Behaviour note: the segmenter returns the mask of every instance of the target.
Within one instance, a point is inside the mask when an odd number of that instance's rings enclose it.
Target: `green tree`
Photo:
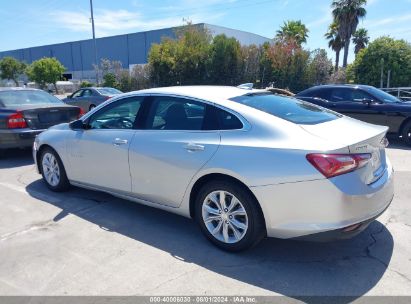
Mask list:
[[[177,31],[178,42],[176,64],[176,70],[178,77],[178,85],[188,85],[201,84],[205,82],[207,78],[207,60],[209,57],[211,36],[207,29],[203,27],[194,26],[190,22]]]
[[[211,44],[210,51],[209,65],[208,66],[209,75],[213,84],[226,85],[237,85],[240,80],[240,71],[242,62],[241,55],[241,47],[239,42],[234,38],[227,38],[224,34],[215,36]]]
[[[350,65],[348,65],[346,69],[340,69],[336,71],[333,72],[330,76],[328,80],[328,83],[333,84],[343,84],[347,83],[347,70],[349,69]]]
[[[57,94],[58,92],[56,82],[61,79],[62,75],[66,68],[55,58],[48,58],[44,57],[44,58],[38,60],[29,65],[26,71],[28,76],[30,80],[34,81],[39,84],[42,89],[48,84],[53,84]]]
[[[301,20],[296,21],[292,20],[289,20],[283,23],[285,24],[277,31],[276,38],[279,40],[287,40],[292,39],[298,43],[301,47],[302,43],[306,43],[308,37],[308,33],[309,31],[305,25],[301,22]]]
[[[18,81],[17,82],[18,77],[24,73],[26,66],[23,62],[21,62],[12,57],[4,57],[4,58],[0,60],[0,78],[2,79],[6,79],[13,80],[16,86],[19,86]]]
[[[162,40],[162,42],[158,44],[153,44],[150,50],[148,60],[150,66],[152,71],[150,76],[153,83],[157,86],[165,86],[176,85],[178,82],[178,78],[176,70],[176,66],[178,42],[171,39],[167,38]]]
[[[260,79],[261,84],[261,88],[267,87],[272,80],[273,70],[273,63],[271,59],[271,53],[270,51],[273,46],[270,43],[266,42],[261,46],[261,55],[259,63]]]
[[[118,86],[118,84],[115,73],[107,72],[103,77],[103,81],[102,85],[105,87],[110,87],[117,88]]]
[[[326,50],[322,49],[315,49],[311,54],[311,59],[308,67],[309,73],[309,83],[315,85],[323,84],[327,83],[327,82],[331,75],[333,69],[332,62],[328,57]]]
[[[131,89],[134,90],[148,89],[151,85],[150,78],[151,71],[150,70],[150,65],[146,64],[144,65],[138,65],[134,66],[131,72]]]
[[[80,84],[80,88],[93,87],[93,83],[90,82],[86,80],[84,82],[83,80]]]
[[[267,48],[267,56],[271,65],[272,72],[270,78],[270,82],[273,82],[275,87],[288,89],[296,92],[308,87],[308,65],[310,56],[309,52],[301,48],[295,40],[291,39],[287,41],[278,41]]]
[[[261,63],[260,65],[262,55],[263,47],[254,45],[241,46],[241,52],[240,56],[241,66],[241,73],[239,73],[242,79],[238,82],[245,83],[253,83],[260,82],[260,71]]]
[[[390,37],[380,37],[369,44],[367,48],[361,50],[350,68],[349,75],[355,82],[365,84],[376,86],[380,85],[381,66],[380,64],[383,59],[385,73],[391,71],[391,78],[390,82],[392,87],[407,86],[411,86],[411,44],[403,40],[396,40]],[[387,78],[386,73],[383,78]]]
[[[177,39],[163,39],[160,44],[153,44],[149,53],[149,62],[151,73],[151,77],[154,84],[163,86],[174,85],[179,85],[200,84],[205,82],[207,78],[206,68],[211,38],[211,36],[205,28],[193,25],[190,23],[178,29],[176,32]]]
[[[338,71],[339,66],[340,52],[343,47],[344,47],[344,43],[341,38],[341,37],[338,32],[338,24],[334,21],[329,27],[328,31],[325,35],[325,37],[328,41],[328,46],[336,53],[335,64],[335,71]]]
[[[363,6],[367,4],[367,0],[336,0],[332,2],[332,13],[335,20],[338,24],[338,32],[344,42],[344,48],[343,67],[347,67],[348,56],[351,37],[356,30],[360,19],[364,18],[366,14],[366,10]]]
[[[362,28],[361,28],[357,30],[353,35],[352,41],[355,45],[354,53],[357,55],[361,49],[364,49],[368,45],[370,38],[368,35],[368,31],[366,29]]]

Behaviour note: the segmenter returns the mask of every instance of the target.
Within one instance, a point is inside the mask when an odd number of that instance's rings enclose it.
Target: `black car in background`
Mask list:
[[[343,114],[369,123],[388,126],[389,132],[401,136],[404,141],[411,146],[411,102],[403,101],[383,91],[371,86],[361,85],[322,85],[310,88],[295,95],[296,98],[330,109]]]
[[[79,107],[71,106],[67,105],[57,98],[42,90],[21,88],[0,88],[0,153],[9,148],[18,148],[31,147],[37,134],[52,126],[60,123],[69,122],[78,119],[83,113]]]

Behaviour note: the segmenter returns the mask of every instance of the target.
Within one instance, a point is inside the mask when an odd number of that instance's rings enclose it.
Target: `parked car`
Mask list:
[[[385,152],[387,127],[368,124],[300,100],[276,95],[266,91],[228,87],[201,86],[150,89],[119,95],[72,123],[55,126],[38,136],[33,149],[34,159],[46,185],[53,191],[67,190],[71,185],[107,192],[119,197],[196,219],[206,237],[220,248],[231,251],[243,250],[255,244],[264,237],[321,239],[347,238],[360,232],[387,208],[393,197],[393,170]]]
[[[4,150],[10,148],[17,148],[32,147],[35,136],[46,129],[56,124],[64,122],[69,122],[78,119],[81,114],[81,109],[77,107],[67,105],[57,98],[41,90],[22,88],[0,88],[0,150]]]
[[[409,145],[411,145],[411,102],[405,102],[383,91],[371,86],[361,85],[322,85],[310,88],[299,93],[295,96],[298,98],[338,112],[363,121],[375,124],[389,126],[389,132],[400,136]]]
[[[66,104],[73,105],[83,108],[82,109],[85,113],[99,105],[107,100],[112,97],[122,93],[122,92],[114,88],[106,87],[90,87],[84,88],[78,90],[63,100]]]

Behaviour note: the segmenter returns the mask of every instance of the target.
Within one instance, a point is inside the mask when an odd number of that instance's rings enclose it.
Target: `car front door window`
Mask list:
[[[142,99],[137,99],[131,98],[123,101],[117,102],[112,106],[108,106],[102,109],[93,115],[90,120],[88,124],[90,129],[132,129],[138,113],[142,103]]]
[[[352,93],[351,100],[354,102],[358,102],[371,101],[373,100],[372,96],[365,92],[361,90],[353,90]]]
[[[78,91],[74,93],[73,92],[72,98],[75,99],[73,98],[77,98],[81,97],[81,96],[83,92],[83,90],[80,90]]]

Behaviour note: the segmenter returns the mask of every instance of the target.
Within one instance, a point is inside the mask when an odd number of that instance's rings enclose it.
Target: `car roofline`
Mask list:
[[[44,90],[33,88],[16,87],[0,87],[0,91],[44,91]]]

